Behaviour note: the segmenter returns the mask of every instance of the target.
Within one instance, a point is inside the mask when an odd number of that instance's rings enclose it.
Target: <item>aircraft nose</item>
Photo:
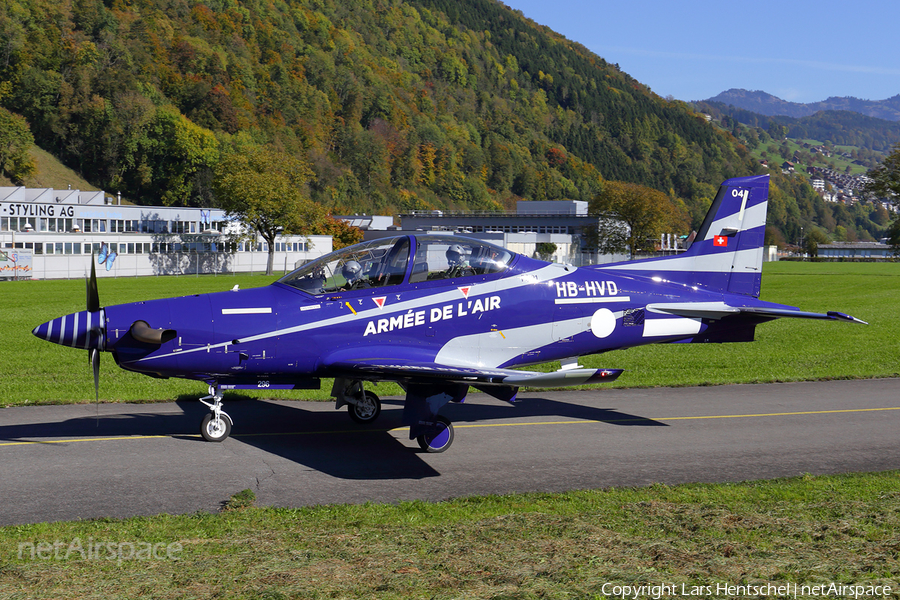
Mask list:
[[[54,319],[36,327],[32,332],[36,337],[58,344],[78,348],[90,349],[94,348],[103,349],[103,310],[94,312],[82,311]]]

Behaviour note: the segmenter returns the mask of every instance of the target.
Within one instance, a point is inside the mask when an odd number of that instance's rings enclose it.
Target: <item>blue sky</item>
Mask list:
[[[647,0],[639,2],[596,0],[501,0],[511,8],[521,10],[525,16],[577,42],[651,88],[658,95],[686,101],[706,99],[730,88],[761,90],[793,102],[816,102],[831,96],[850,96],[877,101],[900,94],[900,3],[895,0],[846,2],[800,0],[788,3],[718,2]]]

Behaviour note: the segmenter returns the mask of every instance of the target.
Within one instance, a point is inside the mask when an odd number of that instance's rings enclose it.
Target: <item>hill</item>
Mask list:
[[[900,94],[884,100],[873,101],[860,99],[853,97],[831,97],[823,101],[812,103],[798,103],[786,101],[762,91],[751,91],[733,88],[703,101],[709,103],[719,103],[768,116],[775,116],[779,115],[797,118],[807,117],[821,111],[848,111],[862,114],[870,117],[892,121],[900,121]]]
[[[900,141],[900,122],[892,121],[871,117],[853,111],[820,111],[808,116],[797,118],[785,116],[770,116],[718,102],[697,102],[693,104],[696,110],[711,115],[717,121],[727,117],[748,126],[774,132],[773,126],[784,129],[784,135],[780,136],[795,139],[816,139],[836,145],[855,146],[879,155],[879,159]],[[867,166],[873,167],[875,163]]]
[[[64,6],[50,0],[15,0],[0,7],[2,106],[27,118],[36,142],[97,187],[118,191],[143,203],[212,204],[209,175],[222,152],[262,143],[308,159],[316,174],[309,193],[321,204],[349,212],[444,208],[493,209],[511,205],[517,199],[590,199],[606,178],[641,183],[675,194],[698,214],[702,214],[720,180],[755,171],[748,153],[727,134],[710,125],[685,103],[665,101],[612,64],[493,0],[341,0],[295,0],[286,4],[251,0],[174,3],[164,0],[78,0]]]
[[[32,188],[76,189],[86,191],[95,191],[100,189],[87,181],[74,171],[62,164],[56,157],[34,145],[28,153],[36,165],[36,171],[34,175],[25,179],[24,186]],[[0,186],[14,186],[13,182],[0,174]]]

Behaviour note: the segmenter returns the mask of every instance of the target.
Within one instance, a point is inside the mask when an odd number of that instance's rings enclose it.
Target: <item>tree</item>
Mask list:
[[[551,242],[541,242],[536,245],[536,252],[539,257],[543,260],[550,260],[556,252],[558,248],[556,244]]]
[[[868,172],[869,180],[866,185],[866,191],[878,197],[890,199],[895,205],[900,203],[900,144],[898,144],[879,166]]]
[[[28,152],[35,141],[24,118],[0,107],[0,175],[7,176],[15,185],[24,185],[24,179],[35,172],[35,164]]]
[[[892,253],[894,257],[900,257],[900,218],[896,219],[888,230],[888,239],[889,243],[892,248]]]
[[[315,231],[325,217],[324,212],[307,197],[306,185],[313,175],[311,168],[304,162],[293,156],[268,147],[259,147],[243,152],[228,154],[218,165],[213,183],[213,189],[219,205],[231,216],[236,218],[249,229],[258,233],[268,244],[267,276],[273,274],[275,239],[278,234],[299,234],[308,235]]]
[[[361,242],[363,239],[363,231],[357,227],[351,225],[345,221],[328,215],[315,227],[313,233],[321,235],[331,235],[333,244],[333,250],[338,250],[351,245]]]
[[[603,190],[590,204],[591,211],[613,217],[626,225],[624,228],[607,218],[598,232],[598,251],[605,253],[623,252],[628,248],[632,260],[638,251],[653,250],[662,232],[685,229],[686,218],[684,212],[665,194],[657,190],[636,184],[620,182],[606,181]]]
[[[818,228],[814,227],[808,231],[805,243],[805,249],[810,257],[818,257],[818,248],[820,244],[827,244],[829,241],[828,236]]]

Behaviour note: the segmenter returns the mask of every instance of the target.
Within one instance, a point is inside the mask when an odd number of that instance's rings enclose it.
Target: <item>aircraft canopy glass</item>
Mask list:
[[[279,282],[313,294],[320,294],[397,285],[403,282],[410,259],[410,242],[408,236],[371,241],[341,249],[307,264],[281,278]],[[426,235],[416,237],[416,249],[410,283],[498,273],[505,271],[514,254],[498,246],[468,238],[450,236]]]

